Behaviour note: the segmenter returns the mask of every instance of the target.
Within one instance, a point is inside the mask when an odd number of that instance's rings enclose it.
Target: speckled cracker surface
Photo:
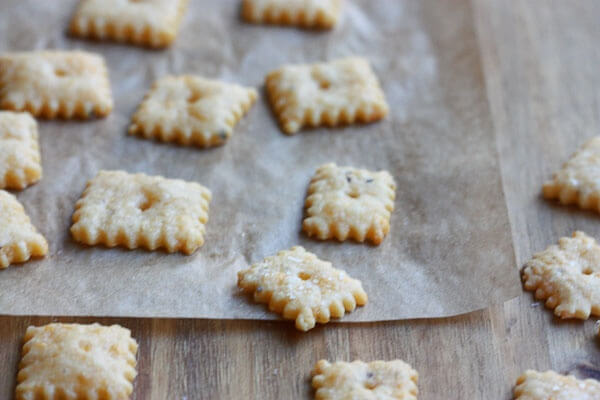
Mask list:
[[[102,171],[89,182],[81,198],[76,204],[71,232],[75,240],[90,245],[102,244],[109,247],[122,246],[132,249],[140,247],[152,250],[162,248],[169,252],[179,251],[190,255],[204,243],[205,224],[208,220],[208,210],[212,192],[198,183],[141,174],[129,174],[123,171]]]
[[[524,286],[526,290],[535,291],[535,298],[547,301],[545,306],[554,309],[554,313],[562,318],[575,318],[586,319],[592,314],[600,316],[600,247],[595,240],[584,233],[576,231],[571,238],[566,237],[560,238],[558,245],[553,245],[541,252],[534,255],[532,259],[527,263],[523,273]]]
[[[256,100],[258,95],[255,89],[215,80],[211,80],[196,76],[169,76],[156,82],[151,89],[134,115],[129,130],[130,134],[167,142],[175,142],[185,145],[194,145],[202,147],[221,145],[232,135],[234,127]]]
[[[32,257],[40,257],[46,255],[48,251],[48,245],[44,237],[38,233],[36,229],[32,224],[24,209],[15,196],[3,190],[0,190],[0,232],[0,269],[8,267],[12,263],[21,263],[27,261]]]
[[[242,7],[242,15],[247,22],[286,25],[291,25],[309,28],[314,28],[329,29],[336,25],[340,15],[343,0],[243,0]]]
[[[319,400],[416,400],[418,392],[417,384],[418,374],[411,366],[401,360],[385,361],[375,361],[368,363],[362,361],[346,362],[337,362],[331,363],[325,360],[320,360],[316,365],[313,371],[312,384],[316,391],[314,397]]]
[[[106,39],[154,47],[162,47],[170,45],[176,37],[181,20],[187,7],[188,0],[81,0],[73,17],[69,28],[72,35],[97,39]]]
[[[600,135],[588,141],[566,162],[558,172],[556,172],[551,180],[543,185],[543,194],[546,199],[556,199],[561,203],[566,205],[575,204],[584,209],[589,209],[600,212]]]
[[[600,382],[592,379],[583,380],[579,380],[572,376],[566,376],[558,374],[554,371],[540,372],[529,370],[518,378],[514,393],[514,400],[600,400]]]
[[[351,239],[361,242],[366,240],[374,244],[380,244],[387,234],[389,230],[391,214],[394,208],[395,191],[396,187],[393,177],[386,171],[375,172],[351,167],[340,167],[333,163],[328,163],[318,168],[309,186],[306,202],[306,217],[303,222],[303,230],[310,236],[321,240],[334,239],[341,241]]]
[[[40,180],[42,175],[41,157],[39,147],[37,122],[27,113],[18,113],[6,111],[0,111],[0,189],[22,189]]]
[[[24,339],[23,352],[17,377],[16,400],[124,400],[129,399],[133,389],[133,382],[136,375],[136,363],[137,343],[132,337],[129,330],[117,325],[108,326],[53,323],[39,327],[28,326]]]
[[[282,314],[284,318],[295,320],[296,328],[303,331],[311,330],[317,323],[327,323],[331,317],[340,318],[348,311],[353,311],[357,305],[364,305],[367,301],[367,295],[363,289],[360,281],[352,278],[344,271],[332,267],[331,263],[319,259],[313,254],[296,245],[289,250],[281,251],[275,256],[268,257],[261,262],[254,264],[248,269],[238,272],[238,286],[247,292],[253,293],[255,301],[262,303],[267,303],[271,311]]]
[[[324,63],[297,65],[286,65],[268,74],[266,80],[266,87],[270,102],[284,132],[292,135],[304,127],[333,126],[356,123],[369,123],[384,118],[388,113],[388,105],[378,80],[366,59],[358,57],[352,57]]]
[[[112,111],[113,103],[106,65],[101,55],[78,51],[33,51],[35,52],[5,53],[0,55],[0,108],[16,111],[27,111],[36,117],[53,118],[88,118],[93,114],[100,117],[108,115]]]

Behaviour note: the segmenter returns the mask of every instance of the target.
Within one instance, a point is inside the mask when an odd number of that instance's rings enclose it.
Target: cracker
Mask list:
[[[599,212],[600,210],[600,136],[597,136],[585,143],[562,167],[559,171],[554,174],[552,180],[543,184],[543,196],[548,199],[555,199],[565,205],[577,204],[580,208],[593,210]]]
[[[27,113],[17,113],[5,111],[0,111],[0,189],[23,189],[41,179],[42,175],[41,157],[39,147],[37,122]]]
[[[99,399],[110,400],[125,400],[130,398],[136,373],[136,363],[137,343],[131,336],[130,331],[118,325],[102,326],[96,323],[89,325],[54,323],[39,327],[28,327],[25,335],[22,356],[17,377],[16,400],[95,400]]]
[[[341,12],[342,0],[243,0],[242,7],[242,15],[245,20],[252,23],[274,24],[299,26],[304,28],[331,29],[337,24]]]
[[[149,139],[153,138],[166,142],[177,142],[184,145],[194,145],[202,147],[221,145],[232,135],[234,126],[256,101],[258,95],[255,89],[195,76],[170,76],[157,81],[153,86],[134,115],[128,132],[133,135],[139,135]]]
[[[0,228],[0,269],[8,267],[12,263],[20,263],[28,261],[31,257],[41,257],[46,255],[48,251],[48,245],[45,238],[37,232],[36,228],[32,224],[24,209],[15,196],[3,190],[0,190],[0,215],[1,219]]]
[[[539,372],[532,370],[527,370],[524,374],[519,377],[514,392],[515,400],[600,400],[600,382],[592,379],[580,380],[571,375],[567,376],[561,375],[553,371]]]
[[[69,30],[72,35],[85,38],[104,39],[158,48],[170,45],[176,38],[180,23],[187,8],[188,0],[81,0],[71,21]]]
[[[7,53],[0,55],[0,108],[16,111],[28,111],[36,117],[53,118],[88,118],[93,114],[100,117],[108,115],[112,111],[113,103],[106,64],[100,55],[78,51],[35,51],[33,52]]]
[[[266,81],[266,89],[272,107],[279,120],[282,130],[288,134],[295,133],[304,127],[328,126],[332,127],[345,124],[374,122],[383,118],[388,114],[388,106],[382,89],[367,60],[362,58],[352,57],[325,63],[298,65],[287,65],[268,74]]]
[[[77,201],[71,231],[73,238],[82,243],[90,245],[102,244],[109,247],[122,246],[132,249],[140,247],[152,250],[162,248],[169,252],[179,251],[190,255],[204,243],[205,224],[208,220],[208,211],[211,193],[208,189],[197,183],[142,174],[130,174],[123,171],[100,171],[98,175],[89,182],[81,198]]]
[[[271,311],[282,314],[285,319],[293,319],[298,330],[307,331],[313,328],[317,323],[328,323],[331,317],[340,318],[347,312],[353,311],[357,305],[361,306],[367,303],[367,295],[363,289],[360,281],[352,278],[344,271],[333,268],[331,263],[319,259],[313,254],[298,245],[288,250],[281,251],[275,256],[271,256],[245,270],[238,272],[238,286],[246,292],[253,293],[254,300],[261,303],[267,303]]]
[[[367,240],[377,245],[381,243],[389,231],[391,213],[394,208],[395,191],[396,187],[393,177],[386,171],[375,172],[351,167],[339,167],[332,162],[319,167],[309,186],[306,202],[306,217],[303,222],[303,230],[310,236],[321,240],[334,239],[341,241],[351,239],[361,242]]]
[[[558,245],[552,245],[542,252],[535,254],[531,260],[525,266],[523,274],[524,286],[526,290],[535,291],[535,297],[546,302],[547,307],[554,310],[555,314],[562,318],[573,318],[586,319],[592,314],[600,316],[600,248],[594,239],[577,230],[571,238],[565,237],[560,238]]]
[[[369,399],[375,400],[380,399],[416,400],[418,392],[417,384],[418,374],[410,365],[400,360],[386,361],[377,361],[366,363],[362,361],[346,362],[337,362],[331,363],[325,360],[320,360],[316,365],[312,373],[312,386],[316,389],[315,398],[319,400],[341,400],[352,399],[356,400]]]

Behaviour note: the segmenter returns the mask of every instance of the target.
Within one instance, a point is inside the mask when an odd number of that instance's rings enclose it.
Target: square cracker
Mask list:
[[[584,209],[590,209],[600,213],[600,135],[586,142],[562,167],[559,171],[554,174],[552,179],[543,185],[543,196],[548,199],[556,199],[561,203],[566,205],[575,204]]]
[[[153,47],[164,47],[170,45],[176,37],[181,20],[187,7],[188,0],[81,0],[70,23],[70,33],[75,36],[99,39],[106,39]]]
[[[32,400],[36,399],[59,400],[124,400],[129,399],[133,389],[133,382],[136,375],[136,363],[137,343],[131,336],[130,331],[118,325],[102,326],[96,323],[89,325],[54,323],[39,327],[28,327],[25,335],[22,356],[17,377],[16,400]]]
[[[564,237],[560,238],[558,245],[552,245],[542,252],[535,254],[525,267],[523,273],[524,286],[526,290],[535,291],[535,298],[545,301],[548,308],[554,309],[554,313],[562,318],[573,318],[586,319],[592,314],[600,317],[600,247],[594,239],[582,232],[578,231],[573,233],[572,238]]]
[[[41,157],[39,147],[37,122],[27,113],[17,113],[6,111],[0,111],[0,189],[23,189],[41,179],[42,175]]]
[[[37,232],[36,228],[32,224],[24,209],[15,196],[3,190],[0,190],[0,216],[2,220],[0,224],[0,269],[8,267],[12,263],[21,263],[27,261],[32,257],[40,257],[46,255],[48,251],[48,245],[45,238]]]
[[[112,111],[113,103],[106,64],[100,55],[78,51],[34,51],[36,52],[8,53],[0,55],[0,108],[16,111],[29,111],[33,116],[48,118],[89,118],[93,113],[97,116],[106,116]]]
[[[292,25],[309,28],[332,29],[338,21],[341,10],[342,0],[243,0],[242,9],[242,15],[246,21],[254,23],[260,23],[286,25]]]
[[[331,317],[340,318],[347,312],[353,311],[357,305],[361,306],[367,303],[367,295],[363,290],[361,282],[348,276],[346,272],[332,267],[331,263],[319,259],[313,254],[298,245],[288,250],[281,251],[275,256],[267,257],[261,262],[254,264],[249,268],[238,272],[238,286],[246,292],[253,294],[255,301],[262,303],[267,303],[271,311],[282,314],[285,319],[293,319],[297,329],[304,331],[312,329],[316,323],[327,323]]]
[[[343,400],[348,399],[363,400],[390,400],[394,399],[403,400],[416,400],[418,392],[417,384],[418,374],[410,365],[400,360],[387,361],[375,361],[368,363],[362,361],[346,362],[337,362],[331,363],[325,360],[320,360],[316,365],[312,373],[312,386],[316,389],[315,398],[319,400]]]
[[[205,147],[221,145],[232,135],[234,126],[256,101],[258,95],[256,89],[195,76],[170,76],[157,81],[153,86],[134,115],[129,130],[130,134],[156,139],[167,142],[176,142],[186,145],[194,145]]]
[[[190,255],[203,244],[211,193],[208,189],[197,183],[142,174],[130,174],[123,171],[100,171],[96,177],[89,181],[83,194],[76,204],[71,231],[73,238],[82,243],[90,245],[102,244],[109,247],[122,246],[132,249],[141,247],[151,250],[162,248],[169,252],[179,251]]]
[[[514,400],[600,400],[600,382],[592,379],[583,380],[579,380],[572,376],[566,376],[558,374],[554,371],[540,372],[529,370],[518,378],[514,393]]]
[[[310,236],[322,240],[335,238],[340,241],[351,239],[361,242],[367,240],[377,245],[381,243],[389,231],[391,213],[394,208],[395,191],[396,187],[393,177],[386,171],[375,172],[351,167],[340,167],[333,163],[329,163],[319,167],[309,186],[306,202],[306,217],[303,222],[303,230]]]
[[[270,102],[284,132],[292,135],[304,127],[333,126],[358,122],[367,123],[384,118],[388,113],[389,108],[378,80],[366,59],[357,57],[352,57],[324,63],[297,65],[287,65],[268,74],[266,80],[266,88]]]

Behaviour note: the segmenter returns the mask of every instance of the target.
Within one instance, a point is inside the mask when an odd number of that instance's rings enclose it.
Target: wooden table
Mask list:
[[[595,336],[595,320],[560,322],[527,292],[502,305],[467,315],[448,319],[349,325],[333,324],[317,328],[308,335],[295,331],[293,324],[273,322],[181,320],[100,319],[102,323],[118,323],[130,328],[140,344],[134,399],[312,399],[309,377],[311,368],[318,359],[404,359],[419,371],[420,399],[510,399],[516,377],[527,368],[549,369],[600,379],[600,341]],[[534,253],[579,228],[600,239],[600,216],[550,204],[539,197],[541,184],[585,139],[600,134],[600,3],[594,0],[561,1],[557,0],[472,0],[471,11],[476,23],[485,80],[502,162],[503,183],[510,216],[517,269]],[[0,317],[0,399],[12,399],[22,336],[27,326],[44,324],[56,319]],[[91,322],[97,319],[74,319],[78,322]],[[70,317],[59,321],[74,321]]]

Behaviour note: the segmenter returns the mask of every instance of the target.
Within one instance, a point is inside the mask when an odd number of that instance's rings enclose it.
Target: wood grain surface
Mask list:
[[[595,320],[563,322],[556,319],[526,292],[519,297],[502,305],[456,318],[369,324],[333,324],[317,328],[309,334],[297,333],[291,323],[277,322],[123,319],[99,319],[102,324],[118,323],[131,329],[140,346],[134,399],[308,399],[313,397],[309,379],[312,366],[320,358],[352,360],[358,358],[366,360],[402,358],[419,370],[420,399],[511,399],[515,379],[524,369],[552,370],[600,379],[600,342],[595,336]],[[566,2],[555,0],[472,0],[471,11],[476,23],[485,80],[501,158],[503,181],[509,212],[518,268],[534,253],[579,228],[600,239],[600,216],[554,205],[539,198],[541,183],[586,139],[600,133],[600,46],[600,4],[595,0]],[[90,322],[98,319],[0,317],[0,399],[12,399],[23,332],[29,324],[40,325],[52,320]]]

